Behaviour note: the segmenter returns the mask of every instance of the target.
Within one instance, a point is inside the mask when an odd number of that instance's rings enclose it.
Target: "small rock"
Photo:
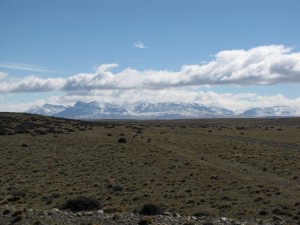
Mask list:
[[[105,212],[102,210],[98,210],[97,213],[102,214]]]
[[[93,214],[93,212],[85,212],[84,215],[87,216],[92,216]]]
[[[221,221],[226,221],[229,220],[225,217],[221,217]]]
[[[172,216],[172,213],[168,212],[163,212],[163,215],[168,216]]]
[[[283,218],[279,217],[281,216],[273,215],[273,220],[278,221],[284,221]]]
[[[176,213],[175,212],[175,217],[181,217],[180,214]]]
[[[60,212],[60,210],[56,208],[53,208],[52,211],[55,212]]]

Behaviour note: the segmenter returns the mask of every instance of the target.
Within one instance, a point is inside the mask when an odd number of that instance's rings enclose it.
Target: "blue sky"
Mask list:
[[[40,105],[47,102],[55,104],[72,104],[77,100],[121,103],[126,104],[132,101],[141,101],[156,102],[160,100],[174,101],[198,102],[210,105],[217,105],[242,110],[256,105],[267,106],[280,104],[300,106],[300,93],[299,89],[300,65],[299,59],[300,45],[299,13],[300,1],[296,0],[208,0],[163,0],[111,0],[107,1],[95,0],[80,1],[76,0],[54,0],[50,1],[30,0],[25,1],[11,0],[0,0],[0,111],[22,111],[34,105]],[[223,68],[229,61],[237,61],[231,68]],[[207,64],[216,62],[212,69],[207,70]],[[249,63],[249,59],[255,57],[262,60]],[[109,65],[106,70],[99,70],[100,65]],[[229,82],[224,82],[224,76],[232,76]],[[222,54],[219,61],[217,55],[225,51],[229,54]],[[245,69],[245,74],[232,75]],[[276,74],[268,71],[276,67]],[[190,66],[188,71],[183,70],[183,66]],[[234,50],[245,51],[236,53]],[[268,58],[275,59],[269,62]],[[240,61],[243,56],[245,61]],[[119,64],[114,66],[108,64]]]

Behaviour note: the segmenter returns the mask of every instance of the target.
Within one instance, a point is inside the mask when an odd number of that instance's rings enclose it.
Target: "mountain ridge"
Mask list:
[[[234,113],[232,110],[221,107],[211,106],[207,106],[197,103],[180,103],[170,102],[148,103],[136,103],[132,105],[123,106],[115,104],[107,103],[100,104],[95,101],[87,102],[78,101],[72,106],[55,105],[47,104],[40,107],[33,107],[25,112],[30,113],[43,115],[73,119],[176,119],[211,118],[223,118],[246,117],[287,117],[300,116],[300,112],[294,107],[284,106],[262,107],[256,107],[246,110],[239,114]]]

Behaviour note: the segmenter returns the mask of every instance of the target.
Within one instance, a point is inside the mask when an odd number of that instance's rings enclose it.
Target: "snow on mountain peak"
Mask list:
[[[74,106],[68,107],[60,105],[56,105],[46,104],[41,107],[34,107],[26,112],[30,113],[74,119],[170,119],[193,118],[206,118],[239,117],[280,117],[299,116],[300,114],[299,109],[292,107],[285,106],[263,107],[257,107],[247,110],[241,114],[237,115],[231,110],[225,108],[213,106],[208,107],[197,103],[179,103],[171,102],[149,103],[138,103],[124,107],[120,105],[108,103],[99,104],[95,101],[86,103],[79,101],[74,104]]]
[[[272,107],[258,107],[247,110],[241,114],[242,116],[251,117],[282,117],[299,116],[299,112],[296,108],[287,106],[274,106]]]

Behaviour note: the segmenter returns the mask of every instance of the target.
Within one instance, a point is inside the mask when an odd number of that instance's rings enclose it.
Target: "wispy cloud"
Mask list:
[[[258,86],[293,83],[300,83],[300,52],[293,52],[291,49],[281,45],[270,45],[257,47],[247,50],[230,50],[222,51],[216,54],[214,59],[208,63],[196,65],[185,65],[178,71],[152,70],[147,70],[141,71],[130,68],[114,73],[111,70],[119,65],[117,64],[105,64],[98,67],[95,73],[84,73],[64,78],[50,78],[44,79],[32,76],[24,78],[18,81],[10,82],[0,82],[0,93],[17,92],[66,91],[64,92],[101,90],[132,90],[136,89],[161,90],[168,88],[176,88],[197,86],[212,85],[212,86],[221,85]]]
[[[56,71],[50,70],[46,68],[41,67],[34,65],[20,63],[8,62],[0,62],[0,68],[10,69],[15,70],[27,71],[38,72],[44,72],[49,73],[58,72]]]
[[[148,48],[142,43],[144,42],[138,41],[134,43],[134,47],[136,48],[143,49]]]

